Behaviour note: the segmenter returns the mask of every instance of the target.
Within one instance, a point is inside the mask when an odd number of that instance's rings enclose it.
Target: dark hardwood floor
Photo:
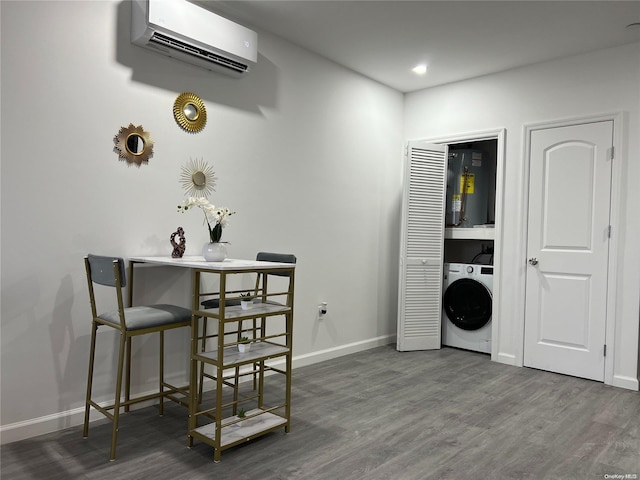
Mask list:
[[[600,383],[526,368],[517,368],[491,362],[486,355],[446,348],[438,351],[399,353],[390,345],[293,370],[292,432],[278,431],[222,453],[222,462],[214,464],[212,447],[197,442],[191,450],[186,447],[186,409],[172,404],[161,418],[153,406],[122,415],[116,462],[108,462],[110,424],[102,420],[91,424],[89,439],[83,439],[81,426],[2,446],[0,470],[2,479],[109,479],[170,479],[191,480],[206,479],[403,480],[444,479],[640,479],[640,393],[607,386]],[[269,378],[278,391],[279,375]]]

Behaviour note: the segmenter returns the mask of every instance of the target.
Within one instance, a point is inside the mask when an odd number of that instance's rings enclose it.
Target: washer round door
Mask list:
[[[467,278],[455,280],[446,290],[443,299],[443,308],[447,316],[452,323],[459,328],[470,331],[479,329],[488,323],[492,315],[492,297],[491,293],[486,286],[475,280]]]

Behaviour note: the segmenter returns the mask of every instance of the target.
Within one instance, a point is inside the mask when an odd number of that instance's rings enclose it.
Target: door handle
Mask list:
[[[534,258],[530,258],[528,261],[530,265],[534,266],[538,264],[538,262],[537,258],[533,257]]]

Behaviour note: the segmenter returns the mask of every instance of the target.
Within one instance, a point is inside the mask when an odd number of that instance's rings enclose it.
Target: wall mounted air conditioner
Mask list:
[[[132,0],[132,14],[131,41],[135,44],[176,59],[214,71],[228,74],[239,77],[247,73],[252,65],[257,64],[257,33],[186,0]]]

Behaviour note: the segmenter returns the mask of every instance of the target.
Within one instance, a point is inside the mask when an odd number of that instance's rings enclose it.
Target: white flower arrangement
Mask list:
[[[229,217],[235,213],[224,207],[217,207],[209,202],[208,198],[202,197],[189,197],[184,200],[183,205],[178,205],[178,211],[183,213],[191,208],[196,207],[200,208],[204,213],[205,217],[205,221],[207,224],[211,243],[217,243],[221,241],[222,229],[228,225]]]

